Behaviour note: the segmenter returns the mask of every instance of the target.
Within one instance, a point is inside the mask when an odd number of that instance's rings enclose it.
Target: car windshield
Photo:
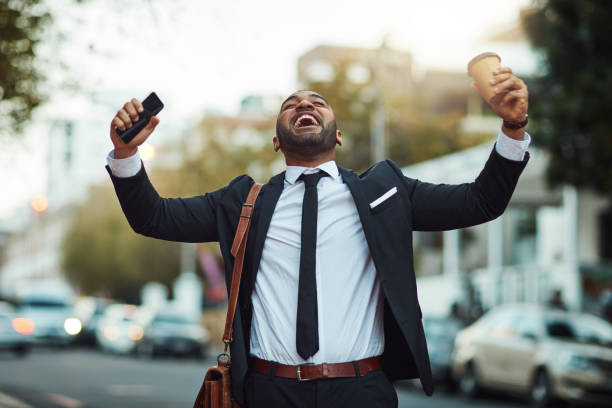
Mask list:
[[[563,340],[603,345],[608,346],[612,346],[612,326],[605,321],[594,316],[588,315],[582,315],[578,316],[570,315],[565,316],[559,316],[549,317],[545,319],[546,332],[551,337]]]
[[[153,321],[155,323],[162,323],[185,324],[193,324],[196,322],[185,317],[178,315],[156,315]]]
[[[434,318],[424,318],[423,321],[424,328],[427,338],[438,338],[442,339],[444,338],[453,339],[462,327],[460,322],[456,320],[452,319]]]
[[[70,304],[68,304],[62,300],[50,299],[25,299],[19,302],[21,307],[40,308],[68,308]]]

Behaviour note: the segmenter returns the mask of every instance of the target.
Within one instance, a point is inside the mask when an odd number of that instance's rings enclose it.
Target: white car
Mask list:
[[[108,306],[100,319],[96,328],[96,338],[99,346],[105,351],[121,354],[128,354],[134,351],[135,345],[143,337],[143,327],[136,319],[138,307],[130,304],[113,304]]]
[[[21,318],[30,319],[34,326],[32,337],[33,342],[37,344],[52,345],[67,345],[73,341],[75,335],[79,333],[81,329],[81,324],[79,320],[74,317],[72,303],[65,298],[52,295],[42,294],[29,294],[19,298],[17,312]]]
[[[198,357],[202,357],[205,355],[210,338],[208,332],[202,325],[200,319],[196,316],[188,316],[183,312],[171,309],[162,309],[164,310],[142,312],[139,319],[143,325],[144,331],[142,339],[137,343],[136,350],[137,354],[152,357],[163,354],[172,355],[189,355]]]
[[[609,323],[593,315],[549,309],[543,306],[522,304],[501,306],[492,310],[472,325],[461,331],[456,337],[453,358],[453,373],[459,384],[459,388],[467,395],[474,396],[480,388],[485,388],[526,395],[535,406],[548,406],[557,399],[594,405],[599,404],[609,407],[612,397],[612,327]]]

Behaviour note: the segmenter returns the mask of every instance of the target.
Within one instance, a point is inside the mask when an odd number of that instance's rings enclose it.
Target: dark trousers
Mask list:
[[[394,388],[382,370],[370,371],[366,376],[356,377],[323,379],[300,382],[295,379],[291,379],[255,372],[249,372],[246,381],[246,396],[247,408],[361,408],[397,408],[398,404],[397,395]]]

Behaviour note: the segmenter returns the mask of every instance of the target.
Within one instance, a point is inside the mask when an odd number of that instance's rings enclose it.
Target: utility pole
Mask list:
[[[371,136],[370,140],[371,148],[371,160],[373,164],[386,159],[386,136],[385,132],[386,122],[386,115],[383,97],[380,87],[376,85],[376,95],[374,99],[374,109],[371,122]]]
[[[386,40],[384,40],[378,49],[374,58],[370,65],[373,79],[373,109],[370,130],[371,135],[370,140],[370,148],[371,162],[375,163],[386,159],[386,113],[384,101],[384,81],[383,64],[386,60],[385,56],[386,52]]]

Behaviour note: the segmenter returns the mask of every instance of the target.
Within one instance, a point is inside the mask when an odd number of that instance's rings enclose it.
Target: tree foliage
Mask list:
[[[33,109],[43,102],[44,98],[37,86],[43,77],[36,64],[36,46],[40,42],[43,30],[52,18],[47,11],[42,0],[0,0],[0,131],[19,132],[25,122],[29,120]]]
[[[63,241],[63,269],[69,281],[78,286],[83,293],[92,294],[105,294],[124,301],[137,302],[140,288],[145,282],[156,281],[169,285],[179,272],[180,254],[179,244],[140,236],[133,232],[124,217],[112,187],[108,185],[91,188],[89,199],[79,207]]]
[[[543,75],[532,82],[532,114],[534,121],[533,133],[538,135],[533,141],[540,144],[552,154],[548,170],[548,179],[553,184],[568,183],[606,193],[612,192],[612,118],[610,111],[612,101],[612,3],[604,0],[550,0],[536,2],[537,8],[524,15],[524,24],[532,44],[543,53],[544,59]]]
[[[441,113],[435,106],[440,101],[415,92],[401,93],[388,86],[383,86],[383,100],[386,116],[386,134],[387,156],[402,167],[476,145],[490,139],[492,135],[480,134],[466,134],[460,131],[460,121],[465,115],[465,109],[448,109]],[[337,149],[338,164],[358,171],[364,170],[371,165],[370,146],[371,124],[374,112],[372,98],[367,96],[372,90],[372,81],[356,83],[349,78],[350,59],[336,65],[332,79],[328,81],[305,81],[305,86],[318,92],[325,97],[333,108],[338,126],[343,134],[343,146]]]
[[[400,166],[405,166],[441,156],[477,145],[491,139],[493,135],[486,133],[466,133],[461,131],[460,123],[465,116],[465,111],[454,109],[444,112],[439,112],[431,107],[438,101],[422,96],[399,95],[388,103],[388,156]]]
[[[195,130],[185,138],[181,148],[182,164],[178,170],[166,169],[160,176],[161,186],[171,195],[193,195],[223,187],[232,179],[243,174],[248,174],[259,182],[266,182],[272,174],[275,160],[283,160],[281,153],[273,151],[272,139],[275,131],[275,117],[266,116],[256,118],[209,115],[203,119]]]

